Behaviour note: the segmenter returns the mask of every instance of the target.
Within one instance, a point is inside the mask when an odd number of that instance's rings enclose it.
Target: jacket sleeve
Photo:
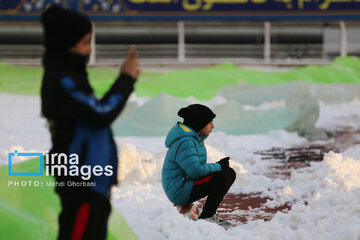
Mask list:
[[[60,99],[64,101],[58,104],[61,114],[90,125],[101,128],[108,126],[115,120],[123,108],[128,98],[134,89],[133,86],[135,81],[129,75],[121,74],[120,75],[109,90],[102,99],[98,99],[91,93],[86,93],[76,85],[76,83],[73,78],[69,76],[65,76],[60,79],[60,90],[65,96]]]
[[[214,172],[221,171],[221,165],[217,163],[203,164],[199,161],[199,157],[197,153],[195,145],[192,140],[186,140],[180,144],[176,157],[176,161],[191,179],[198,179],[210,173]]]

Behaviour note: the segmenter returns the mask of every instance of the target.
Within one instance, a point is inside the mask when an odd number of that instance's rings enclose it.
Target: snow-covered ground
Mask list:
[[[41,117],[40,102],[40,98],[27,96],[13,95],[4,93],[0,93],[0,165],[7,164],[8,158],[7,159],[8,152],[13,152],[14,150],[18,150],[18,152],[43,152],[49,148],[51,139],[50,138],[48,130],[46,128],[46,121]]]
[[[216,131],[206,140],[209,162],[215,162],[224,156],[231,156],[231,164],[237,172],[237,179],[230,191],[237,193],[260,193],[274,200],[265,203],[269,206],[279,206],[285,203],[293,204],[291,211],[287,214],[278,212],[270,222],[260,220],[238,225],[226,231],[221,227],[203,220],[192,221],[179,214],[166,197],[162,189],[160,178],[162,162],[166,152],[164,145],[164,137],[127,137],[115,138],[119,151],[119,186],[113,189],[113,207],[121,212],[140,239],[257,239],[289,239],[360,240],[360,146],[356,145],[339,154],[329,152],[322,162],[312,163],[310,167],[293,171],[291,179],[271,179],[264,175],[272,161],[264,161],[253,152],[274,147],[285,148],[308,143],[306,139],[284,130],[276,130],[264,135],[251,135],[233,136]],[[0,165],[7,165],[7,153],[16,149],[20,151],[44,151],[50,148],[50,140],[44,119],[40,118],[40,100],[36,97],[28,97],[5,94],[0,94]],[[349,126],[359,129],[360,100],[331,105],[320,102],[320,116],[316,126],[329,129],[338,126]],[[261,104],[265,107],[276,107],[279,102]],[[140,98],[132,98],[139,102]],[[251,108],[256,106],[246,106]]]

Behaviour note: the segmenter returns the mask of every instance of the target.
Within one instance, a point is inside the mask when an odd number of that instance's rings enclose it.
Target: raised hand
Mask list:
[[[138,59],[139,55],[137,51],[136,53],[136,49],[135,46],[131,46],[123,63],[121,67],[121,72],[129,75],[136,80],[138,77],[140,73],[140,70],[138,66]]]

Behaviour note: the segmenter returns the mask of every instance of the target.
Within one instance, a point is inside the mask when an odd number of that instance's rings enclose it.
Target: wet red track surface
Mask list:
[[[292,207],[289,205],[285,205],[274,208],[268,208],[263,205],[270,199],[260,197],[260,195],[252,194],[227,194],[217,211],[222,218],[230,221],[234,225],[240,224],[244,224],[250,221],[261,219],[265,221],[268,221],[272,219],[276,212],[280,211],[285,212],[289,211]],[[205,199],[200,201],[201,205],[205,203]]]

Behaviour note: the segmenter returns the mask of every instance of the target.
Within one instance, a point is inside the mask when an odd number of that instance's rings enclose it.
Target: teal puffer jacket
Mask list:
[[[169,131],[165,143],[166,147],[169,148],[164,161],[162,172],[162,186],[167,196],[171,202],[177,205],[184,205],[188,204],[191,191],[195,180],[201,178],[210,173],[218,171],[221,171],[221,164],[216,163],[207,164],[207,154],[206,149],[203,143],[206,137],[200,136],[190,128],[179,122]]]

